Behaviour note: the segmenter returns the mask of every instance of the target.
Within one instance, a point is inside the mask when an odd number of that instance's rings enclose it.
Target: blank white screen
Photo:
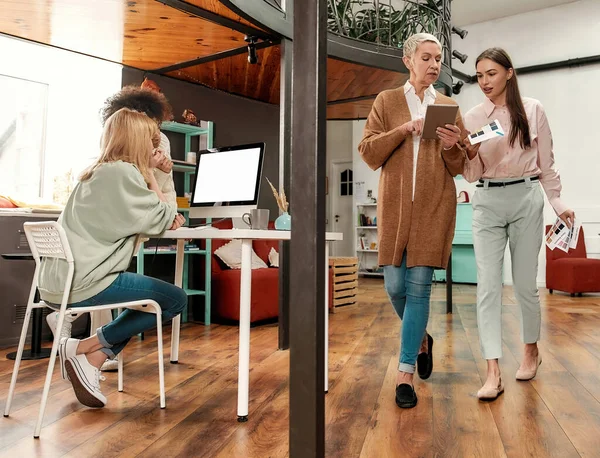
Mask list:
[[[200,155],[193,203],[208,203],[242,201],[253,201],[257,184],[260,155],[260,148],[245,149],[220,152]]]

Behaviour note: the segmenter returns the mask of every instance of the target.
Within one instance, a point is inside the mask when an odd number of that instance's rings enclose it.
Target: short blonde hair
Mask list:
[[[412,61],[419,44],[426,42],[432,42],[438,45],[441,52],[443,52],[443,48],[440,42],[434,35],[427,33],[418,33],[411,36],[404,42],[403,46],[403,50],[404,56],[408,57]]]
[[[151,172],[149,165],[150,155],[152,151],[149,146],[150,139],[154,148],[158,147],[160,142],[160,133],[157,123],[144,114],[127,108],[122,108],[109,117],[106,121],[102,135],[100,156],[96,162],[82,173],[79,180],[84,181],[89,179],[100,164],[114,162],[121,160],[135,165],[143,176],[146,182],[150,181]]]

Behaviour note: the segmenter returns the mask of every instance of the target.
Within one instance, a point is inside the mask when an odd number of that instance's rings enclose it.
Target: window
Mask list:
[[[48,88],[46,84],[8,76],[0,74],[0,194],[7,195],[20,199],[28,199],[40,197],[42,193],[43,183],[42,183],[44,159],[47,102]]]
[[[353,196],[353,174],[352,170],[348,169],[341,172],[340,181],[340,196]]]

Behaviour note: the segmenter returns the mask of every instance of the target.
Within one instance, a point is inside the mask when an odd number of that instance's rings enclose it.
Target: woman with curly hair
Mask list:
[[[124,108],[144,114],[159,126],[164,121],[172,119],[172,109],[168,101],[156,83],[146,78],[141,86],[127,86],[106,100],[101,112],[103,126],[117,112]],[[155,160],[156,165],[152,171],[152,175],[156,182],[156,186],[164,196],[167,203],[176,211],[177,206],[176,197],[172,173],[172,165],[169,141],[165,134],[159,131],[160,137],[160,143],[156,151]],[[72,324],[79,315],[69,315],[65,315],[61,337],[71,337]],[[112,314],[108,309],[97,313],[95,317],[100,325],[108,324],[112,319]],[[47,315],[47,322],[54,335],[58,319],[58,312],[54,312]],[[102,367],[102,371],[116,371],[118,366],[115,358],[106,360]],[[177,215],[176,222],[178,228],[184,221],[183,216]]]

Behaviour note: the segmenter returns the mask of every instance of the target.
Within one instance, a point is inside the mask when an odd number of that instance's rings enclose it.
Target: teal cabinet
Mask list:
[[[473,246],[472,225],[472,214],[473,212],[471,203],[459,203],[457,206],[457,214],[455,232],[452,247],[452,281],[456,283],[464,283],[477,284],[477,271]],[[435,281],[446,281],[446,270],[435,270]]]

